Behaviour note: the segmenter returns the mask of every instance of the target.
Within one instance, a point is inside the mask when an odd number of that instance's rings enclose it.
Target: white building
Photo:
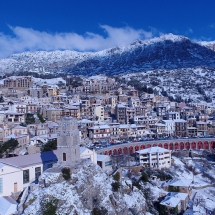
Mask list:
[[[163,122],[165,124],[165,128],[166,134],[170,136],[173,135],[174,135],[175,131],[175,124],[174,120],[162,120],[162,124]]]
[[[102,106],[96,106],[94,110],[94,114],[97,119],[96,120],[100,121],[104,121],[104,107]]]
[[[171,166],[171,151],[160,147],[152,147],[142,150],[136,151],[137,155],[139,158],[140,165],[147,167],[154,168],[159,168],[157,169],[166,168],[170,168]]]
[[[108,173],[112,172],[112,161],[110,156],[108,155],[102,155],[98,154],[97,157],[97,164],[101,167],[104,172]]]
[[[96,154],[95,150],[91,150],[87,148],[83,147],[80,147],[80,158],[83,159],[88,159],[92,161],[93,163],[97,164],[97,152]]]
[[[38,179],[38,178],[42,173],[45,170],[51,167],[52,167],[53,163],[57,163],[57,158],[53,151],[48,151],[50,152],[45,152],[28,155],[14,157],[8,158],[0,159],[0,196],[9,196],[13,193],[22,192],[24,188],[28,186],[31,183]]]

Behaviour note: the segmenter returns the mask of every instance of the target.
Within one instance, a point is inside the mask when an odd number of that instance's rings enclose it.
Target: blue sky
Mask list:
[[[163,34],[170,33],[183,35],[195,40],[215,40],[215,0],[209,0],[205,1],[201,0],[117,0],[36,0],[0,0],[0,58],[6,57],[14,53],[18,53],[28,50],[32,51],[39,50],[47,50],[49,51],[57,49],[63,50],[68,49],[80,51],[97,51],[119,45],[127,45],[138,39],[148,39]]]

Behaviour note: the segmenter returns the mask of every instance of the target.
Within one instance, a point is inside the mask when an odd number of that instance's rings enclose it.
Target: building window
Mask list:
[[[23,170],[23,184],[30,182],[29,181],[29,169],[25,170]]]
[[[41,174],[41,167],[36,167],[35,170],[35,180],[39,180],[38,179]]]
[[[63,161],[66,161],[66,153],[63,153]]]
[[[0,194],[4,193],[3,192],[3,180],[4,179],[0,178]]]

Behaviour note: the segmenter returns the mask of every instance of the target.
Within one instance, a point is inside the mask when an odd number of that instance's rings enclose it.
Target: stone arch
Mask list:
[[[117,154],[117,149],[114,149],[113,152],[114,155]]]
[[[133,147],[131,145],[129,148],[130,153],[133,153]]]
[[[158,145],[155,143],[154,142],[153,147],[156,147]]]
[[[139,150],[139,146],[136,145],[135,147],[135,151],[138,151]]]
[[[186,149],[190,149],[190,144],[191,143],[187,142],[185,144]]]
[[[211,141],[210,144],[210,148],[212,151],[215,147],[215,142],[213,141]]]
[[[108,152],[106,151],[105,150],[104,155],[108,155]]]
[[[173,143],[169,143],[169,149],[172,150],[173,150]]]
[[[124,150],[124,154],[128,154],[128,148],[126,147],[124,147],[123,152]]]
[[[145,145],[141,145],[140,148],[141,150],[145,149]]]
[[[151,146],[152,145],[148,144],[147,143],[146,148],[150,148]]]
[[[109,150],[109,155],[112,155],[112,150]]]
[[[209,145],[208,141],[205,141],[203,147],[205,149],[209,149]]]
[[[166,143],[164,143],[164,148],[167,149],[168,149],[168,144]]]
[[[160,143],[159,142],[158,147],[162,147],[164,146]]]
[[[203,145],[201,141],[199,141],[198,144],[198,149],[202,149],[203,147]]]
[[[175,150],[179,149],[179,145],[176,141],[174,144]]]
[[[180,142],[180,149],[183,150],[184,148],[184,143],[182,142]]]
[[[196,143],[194,142],[191,143],[191,148],[194,149],[196,149]]]
[[[122,148],[119,148],[118,150],[118,154],[122,154]]]

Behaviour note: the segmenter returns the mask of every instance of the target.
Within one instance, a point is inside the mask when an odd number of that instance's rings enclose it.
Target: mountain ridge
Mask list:
[[[206,66],[211,68],[215,68],[215,52],[212,50],[198,43],[192,41],[187,37],[170,34],[165,35],[147,40],[139,40],[135,41],[128,46],[120,47],[117,46],[112,48],[96,52],[80,52],[67,50],[63,51],[58,50],[50,52],[43,51],[29,52],[25,52],[18,54],[14,54],[9,57],[4,59],[0,59],[0,73],[4,74],[9,73],[13,73],[26,71],[42,73],[46,72],[50,73],[55,72],[79,75],[93,75],[102,73],[108,75],[115,75],[123,73],[145,71],[153,69],[165,69],[188,68],[199,66]]]

